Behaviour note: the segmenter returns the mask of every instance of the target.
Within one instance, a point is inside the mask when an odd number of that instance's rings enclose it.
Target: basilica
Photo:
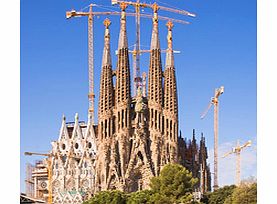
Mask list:
[[[120,27],[117,52],[117,61],[114,68],[111,59],[110,41],[111,35],[109,27],[113,25],[107,18],[104,22],[104,41],[98,107],[98,123],[93,125],[88,117],[88,122],[80,121],[77,113],[74,122],[67,122],[65,116],[62,117],[60,132],[58,139],[52,143],[52,177],[50,182],[54,203],[80,203],[99,191],[116,189],[127,192],[149,189],[150,178],[158,176],[163,166],[169,163],[179,163],[191,171],[193,176],[198,178],[198,191],[205,192],[211,190],[211,174],[209,165],[207,161],[208,155],[205,142],[205,137],[201,133],[201,140],[197,144],[195,130],[192,131],[192,139],[184,139],[179,130],[178,116],[178,100],[173,48],[173,25],[170,21],[166,24],[168,29],[166,58],[164,67],[162,64],[159,31],[159,24],[157,10],[154,10],[148,73],[143,74],[141,85],[136,87],[135,96],[131,97],[131,84],[129,55],[125,9],[122,9],[120,19]]]

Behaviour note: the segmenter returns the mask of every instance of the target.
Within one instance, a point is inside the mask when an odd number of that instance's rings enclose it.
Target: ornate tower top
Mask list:
[[[127,7],[128,6],[127,3],[123,2],[121,2],[120,5],[121,10],[124,11],[125,11],[125,10]]]
[[[158,34],[158,12],[157,14],[158,9],[158,5],[155,3],[154,2],[152,9],[153,7],[153,13],[154,11],[153,18],[153,28],[152,33],[151,44],[151,48],[150,48],[151,50],[156,49],[160,49],[160,44]]]
[[[106,29],[108,29],[111,23],[111,21],[107,18],[106,18],[103,23],[105,25]]]
[[[102,67],[105,66],[110,66],[111,64],[110,46],[110,34],[109,27],[111,23],[111,22],[108,18],[106,19],[105,19],[103,23],[106,28],[105,31],[105,33],[104,40],[105,38],[104,47],[102,59]]]
[[[166,68],[168,67],[172,67],[173,69],[174,65],[174,59],[172,45],[172,33],[173,23],[170,21],[168,21],[166,25],[168,29],[168,33],[167,38],[168,46],[166,56]]]
[[[113,105],[113,93],[112,72],[112,67],[110,49],[110,33],[109,26],[111,25],[111,21],[107,18],[108,19],[105,19],[103,23],[105,27],[104,44],[103,54],[102,59],[102,67],[101,78],[100,87],[99,106],[99,110],[98,108],[99,114],[99,119],[111,109]]]
[[[120,32],[119,39],[118,50],[122,48],[127,48],[128,46],[127,40],[126,27],[126,14],[125,9],[127,8],[127,4],[123,2],[120,5],[121,11],[122,9],[121,14],[121,21]]]

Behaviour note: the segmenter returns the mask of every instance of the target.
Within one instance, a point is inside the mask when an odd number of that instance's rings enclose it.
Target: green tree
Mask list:
[[[207,201],[204,203],[213,204],[224,204],[225,200],[232,196],[232,194],[234,191],[236,187],[235,185],[230,185],[232,186],[225,186],[221,188],[220,188],[213,192],[209,194],[208,195],[208,203]]]
[[[127,204],[146,204],[150,203],[151,197],[153,195],[153,191],[149,190],[144,190],[140,191],[134,192],[129,195],[127,199]]]
[[[151,180],[150,186],[154,193],[154,199],[155,203],[160,202],[161,198],[163,202],[166,203],[178,202],[178,199],[182,198],[183,199],[193,192],[193,189],[197,182],[197,179],[192,177],[192,175],[187,169],[182,166],[178,164],[168,164],[163,167],[158,177],[153,177]]]
[[[254,184],[248,184],[250,185],[244,184],[240,185],[239,187],[235,189],[230,199],[225,202],[224,204],[256,204],[257,202],[257,183],[252,183]]]
[[[159,176],[152,178],[150,184],[151,190],[144,190],[126,194],[120,191],[103,191],[96,194],[93,198],[88,201],[84,202],[84,204],[168,204],[177,203],[188,204],[197,203],[192,201],[193,197],[192,193],[195,186],[197,182],[197,179],[193,178],[191,173],[187,169],[180,165],[176,164],[167,164],[162,169]]]
[[[82,204],[126,204],[127,196],[126,194],[122,192],[117,190],[112,190],[114,191],[102,191],[98,193],[88,201],[87,201]]]

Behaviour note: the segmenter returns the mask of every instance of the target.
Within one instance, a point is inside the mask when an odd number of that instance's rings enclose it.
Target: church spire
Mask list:
[[[121,21],[118,48],[118,58],[117,62],[116,79],[116,104],[119,105],[122,103],[124,103],[131,98],[130,91],[130,74],[129,59],[128,46],[126,28],[126,14],[125,10],[127,6],[127,4],[123,2],[120,5],[122,12],[121,10],[121,14],[120,23]]]
[[[161,54],[159,38],[158,27],[158,7],[156,3],[154,3],[152,8],[154,13],[153,16],[153,27],[151,41],[151,46],[150,61],[148,79],[148,97],[149,119],[149,126],[151,145],[151,156],[153,160],[153,164],[155,175],[158,175],[160,171],[161,158],[166,158],[167,155],[164,154],[162,155],[166,147],[165,146],[162,152],[161,147],[163,142],[162,133],[163,122],[162,117],[163,96],[162,79],[162,71]]]
[[[158,9],[159,9],[157,4],[155,2],[153,5],[153,12],[154,10],[153,19],[153,27],[151,41],[151,48],[150,48],[151,50],[156,49],[160,49],[160,45],[158,29],[158,12],[157,14]]]
[[[163,114],[166,122],[165,124],[167,136],[165,138],[170,145],[171,147],[169,152],[168,153],[170,156],[171,160],[176,161],[176,155],[178,155],[177,151],[178,149],[178,118],[177,95],[177,88],[175,72],[173,56],[172,39],[172,32],[173,24],[170,20],[166,25],[167,25],[168,31],[167,40],[168,46],[166,55],[166,59],[164,75],[164,107]]]
[[[121,11],[120,26],[120,30],[118,46],[117,62],[116,75],[115,98],[115,106],[114,110],[115,122],[115,130],[119,133],[116,135],[117,139],[120,165],[120,174],[124,175],[127,168],[127,164],[129,155],[129,148],[128,144],[130,137],[129,133],[131,124],[130,110],[131,102],[130,71],[129,60],[129,56],[127,36],[126,27],[126,14],[125,10],[127,6],[127,4],[121,1],[120,5]]]
[[[169,111],[172,117],[174,117],[176,121],[178,119],[177,90],[176,76],[175,72],[174,61],[173,51],[172,42],[172,32],[173,24],[170,20],[166,25],[167,25],[168,31],[167,40],[168,46],[166,54],[166,59],[164,77],[165,78],[164,87],[165,91],[164,92],[164,105],[165,109]]]
[[[123,2],[120,5],[121,11],[122,9],[121,14],[121,18],[120,18],[121,20],[120,31],[118,47],[118,50],[123,48],[127,48],[128,46],[127,36],[126,31],[126,14],[125,9],[127,8],[127,4]]]
[[[105,19],[104,24],[105,28],[104,45],[102,61],[102,68],[100,86],[100,90],[98,114],[98,119],[100,126],[100,135],[105,136],[111,136],[110,131],[107,131],[107,126],[110,130],[111,128],[111,119],[112,115],[111,111],[114,104],[113,100],[114,96],[113,90],[112,69],[111,61],[110,48],[110,34],[109,27],[111,23],[109,19]]]
[[[112,22],[108,19],[105,19],[103,23],[105,27],[105,28],[104,45],[102,61],[102,67],[107,66],[111,66],[111,62],[110,45],[110,34],[109,27],[111,23]]]
[[[168,29],[167,41],[168,45],[167,51],[166,54],[166,67],[174,67],[174,58],[173,54],[172,41],[172,33],[173,23],[170,21],[168,21],[166,25]]]
[[[151,45],[150,62],[148,78],[149,78],[148,83],[148,97],[150,102],[157,103],[156,105],[160,107],[161,109],[162,103],[162,74],[161,55],[160,46],[158,28],[158,15],[157,10],[158,12],[158,7],[156,3],[154,3],[153,6],[153,12],[154,10],[153,19],[153,27],[151,41]]]

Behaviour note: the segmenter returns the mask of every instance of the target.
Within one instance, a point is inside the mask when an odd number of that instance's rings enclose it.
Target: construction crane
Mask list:
[[[88,12],[84,12],[82,11],[78,12],[74,9],[66,12],[66,18],[69,19],[73,17],[78,17],[87,16],[88,18],[88,67],[89,73],[88,71],[89,77],[89,92],[88,96],[89,100],[89,119],[91,120],[91,124],[94,124],[94,102],[95,98],[94,89],[94,16],[105,15],[119,15],[122,13],[118,12],[93,12],[93,6],[99,6],[96,4],[90,4],[89,6],[89,10]],[[168,17],[160,16],[159,18],[162,20],[170,20],[174,22],[176,22],[184,24],[189,24],[189,22],[181,20],[169,18]],[[152,15],[146,14],[142,14],[139,16],[147,18],[152,18]],[[127,16],[136,16],[136,13],[126,13]],[[123,9],[123,5],[121,5],[122,10]]]
[[[207,108],[203,113],[201,116],[201,119],[203,119],[207,114],[212,105],[214,105],[214,185],[213,187],[215,191],[218,187],[218,110],[219,96],[223,94],[224,92],[224,86],[220,86],[222,87],[215,89],[215,92],[214,97],[212,97],[210,102]]]
[[[239,186],[241,182],[241,175],[240,177],[241,169],[241,165],[240,167],[241,161],[241,152],[244,148],[249,147],[250,147],[252,143],[251,140],[247,141],[245,144],[241,145],[240,144],[238,139],[237,142],[237,146],[232,148],[232,151],[228,152],[221,157],[224,158],[231,154],[236,154],[236,185]]]
[[[24,155],[29,156],[34,156],[32,155],[40,156],[44,156],[48,158],[46,158],[47,164],[48,180],[48,203],[51,204],[53,203],[52,186],[52,179],[53,169],[52,158],[56,158],[56,156],[51,153],[44,153],[28,152],[24,152]],[[77,159],[81,159],[70,155],[69,155],[66,156],[72,158]]]
[[[66,18],[68,19],[73,17],[86,16],[88,17],[88,60],[89,80],[89,92],[88,96],[89,100],[89,119],[91,122],[91,124],[94,124],[94,102],[95,98],[94,89],[94,53],[93,44],[94,39],[93,34],[94,34],[93,29],[93,15],[96,14],[92,12],[92,7],[96,5],[94,4],[90,4],[89,8],[89,12],[77,12],[74,10],[72,10],[68,12],[66,12]]]
[[[175,9],[158,5],[157,3],[151,4],[141,3],[140,0],[136,0],[136,2],[129,1],[115,0],[111,0],[112,5],[119,4],[131,5],[135,8],[136,24],[136,42],[134,48],[133,52],[132,50],[133,56],[133,70],[134,90],[134,96],[136,96],[136,91],[137,89],[140,85],[142,81],[142,77],[140,75],[140,55],[144,52],[140,50],[140,17],[143,15],[139,12],[141,8],[152,8],[155,14],[159,9],[162,10],[192,17],[195,17],[196,15],[187,11]],[[180,22],[180,20],[174,19],[170,21]],[[187,21],[185,24],[189,24]]]
[[[29,152],[25,152],[24,155],[30,156],[35,155],[39,156],[43,156],[47,157],[46,161],[47,161],[48,180],[49,181],[48,184],[48,203],[51,204],[52,204],[53,200],[52,202],[52,181],[51,183],[52,179],[52,159],[53,155],[52,154],[42,153]]]

